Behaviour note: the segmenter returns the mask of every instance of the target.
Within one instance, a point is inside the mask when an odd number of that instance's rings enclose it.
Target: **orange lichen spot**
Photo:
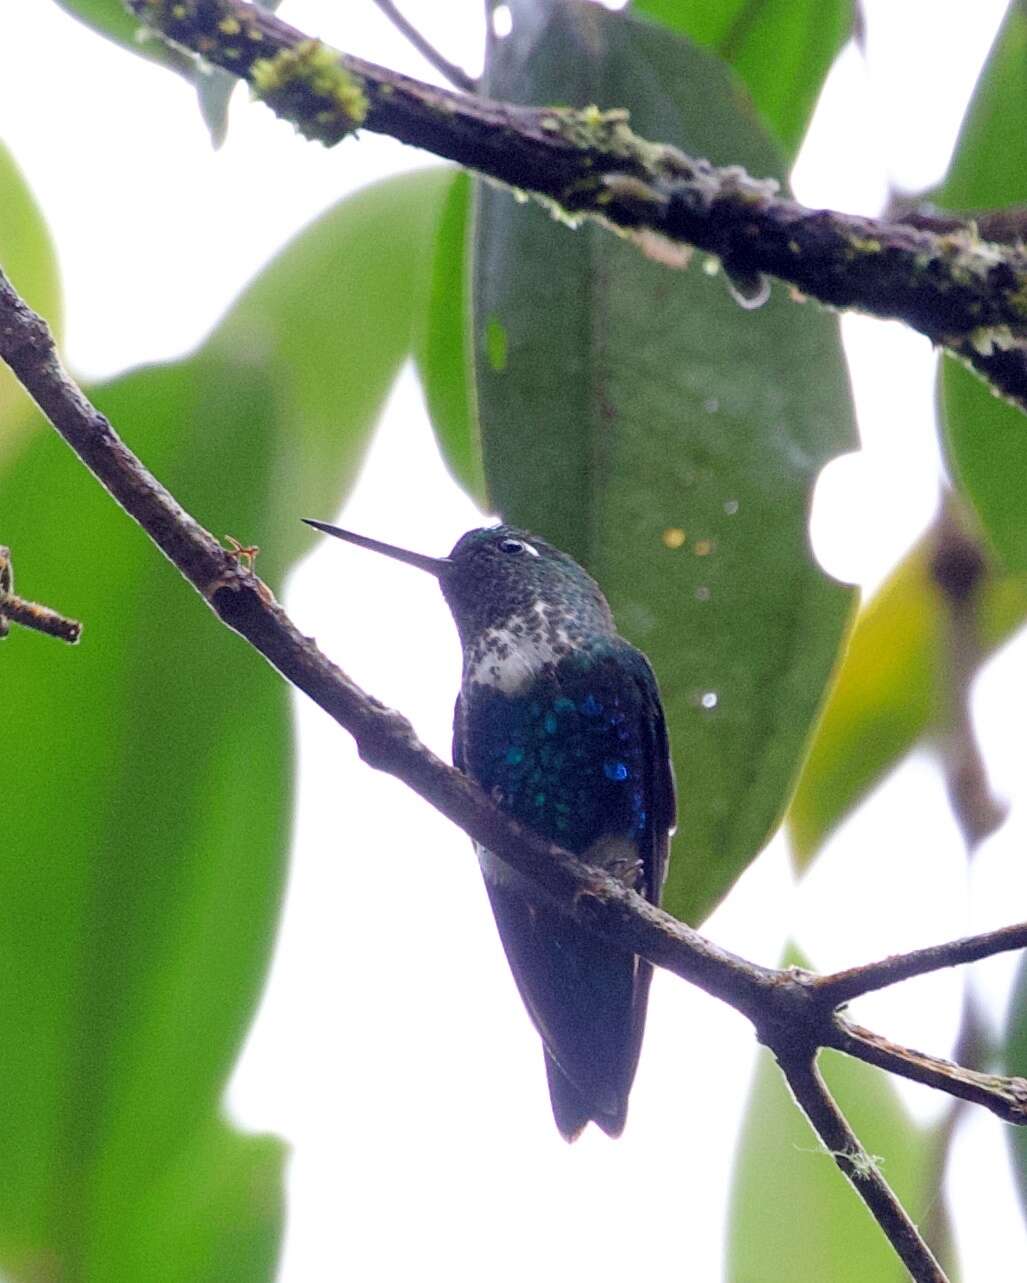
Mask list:
[[[696,556],[703,557],[710,555],[714,551],[715,545],[713,540],[706,539],[696,541],[694,548],[694,552]]]

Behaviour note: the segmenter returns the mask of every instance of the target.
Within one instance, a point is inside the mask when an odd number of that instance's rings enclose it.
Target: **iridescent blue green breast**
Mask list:
[[[464,692],[463,757],[466,770],[521,821],[572,850],[584,852],[599,839],[615,835],[638,843],[646,827],[646,775],[640,723],[644,714],[638,689],[611,663],[576,654],[551,666],[521,692],[509,694],[497,687],[477,684]]]

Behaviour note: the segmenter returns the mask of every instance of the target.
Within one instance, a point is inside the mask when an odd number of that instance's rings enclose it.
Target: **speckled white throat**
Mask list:
[[[491,686],[509,695],[519,694],[548,666],[553,665],[572,649],[572,642],[566,630],[558,620],[554,620],[543,601],[536,599],[528,615],[514,614],[503,625],[486,629],[468,655],[464,677],[465,683]]]

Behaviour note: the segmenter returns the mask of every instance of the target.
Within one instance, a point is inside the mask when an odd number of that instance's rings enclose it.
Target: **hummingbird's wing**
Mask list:
[[[665,723],[655,679],[645,658],[621,639],[613,638],[599,661],[564,663],[527,698],[513,698],[497,690],[478,690],[469,702],[457,701],[454,726],[454,764],[477,780],[522,821],[613,873],[653,902],[659,901],[676,805]],[[541,899],[529,882],[484,850],[478,853],[500,935],[519,991],[543,1040],[554,1114],[561,1133],[572,1140],[590,1119],[613,1136],[622,1130],[642,1037],[651,971],[649,964],[609,946]]]

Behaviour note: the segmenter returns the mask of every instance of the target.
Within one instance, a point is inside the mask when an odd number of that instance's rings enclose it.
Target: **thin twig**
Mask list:
[[[955,498],[949,491],[944,498],[934,533],[934,550],[931,559],[931,578],[944,604],[944,685],[946,703],[940,755],[950,802],[970,861],[978,845],[1004,823],[1008,808],[996,798],[992,790],[975,731],[971,705],[972,685],[985,656],[979,621],[980,596],[988,571],[986,554],[980,543],[967,532],[955,509]]]
[[[969,363],[1008,399],[1027,409],[1027,253],[1021,245],[985,242],[971,219],[946,232],[804,207],[780,194],[777,182],[752,178],[736,165],[720,168],[668,145],[651,143],[630,131],[627,111],[518,106],[433,87],[322,45],[269,13],[243,0],[126,0],[140,20],[172,42],[249,81],[255,94],[310,136],[331,144],[362,127],[433,152],[556,207],[572,218],[591,218],[632,234],[694,246],[721,258],[730,276],[752,280],[766,273],[827,304],[901,320]]]
[[[1005,820],[1008,808],[995,796],[976,734],[972,710],[972,687],[985,657],[980,617],[982,591],[988,576],[988,555],[982,543],[971,534],[950,489],[943,496],[933,535],[934,548],[930,563],[931,580],[943,604],[943,708],[940,755],[950,805],[963,838],[968,872],[980,843],[996,831]],[[961,974],[962,997],[960,1023],[952,1054],[960,1069],[942,1069],[965,1090],[957,1090],[934,1132],[933,1156],[939,1185],[949,1162],[958,1121],[970,1101],[982,1103],[1007,1120],[1010,1115],[997,1106],[1005,1093],[1010,1111],[1023,1113],[1027,1100],[1027,1082],[1021,1079],[1004,1079],[1004,1093],[995,1091],[1001,1079],[982,1073],[987,1061],[985,1025],[971,974]],[[952,1255],[952,1227],[946,1198],[936,1199],[922,1229],[939,1256]],[[972,1094],[978,1084],[986,1090],[983,1099]]]
[[[957,1099],[984,1106],[1004,1121],[1021,1126],[1027,1124],[1027,1078],[988,1074],[896,1044],[876,1033],[836,1015],[834,1032],[823,1034],[823,1044],[892,1073],[941,1091]]]
[[[988,932],[909,952],[815,978],[811,983],[819,996],[837,1007],[861,995],[888,987],[899,982],[946,968],[981,960],[1000,953],[1027,947],[1027,923],[1019,923]]]
[[[795,1056],[778,1054],[777,1059],[796,1101],[830,1154],[885,1233],[916,1283],[947,1283],[946,1275],[884,1178],[877,1159],[867,1153],[836,1104],[821,1076],[814,1055],[807,1051]]]
[[[64,616],[45,606],[11,595],[0,595],[0,617],[23,627],[75,644],[80,640],[82,629],[81,623]]]
[[[451,84],[456,88],[467,93],[474,93],[478,83],[464,70],[444,57],[398,9],[392,0],[373,0],[374,4],[421,55]]]
[[[879,1175],[863,1173],[862,1150],[822,1087],[808,1056],[805,1067],[797,1060],[795,1048],[840,1047],[846,1036],[861,1047],[852,1053],[869,1060],[864,1031],[841,1029],[833,1012],[855,973],[820,979],[802,970],[765,968],[726,951],[609,876],[520,825],[494,804],[472,780],[445,764],[418,741],[408,721],[367,695],[297,630],[266,586],[188,514],[144,466],[63,370],[47,325],[24,303],[0,271],[0,353],[67,443],[226,623],[249,641],[272,665],[353,735],[363,760],[398,777],[481,844],[530,879],[564,911],[613,944],[669,970],[736,1008],[753,1022],[762,1041],[775,1052],[814,1125],[871,1208],[916,1279],[940,1283],[944,1276],[926,1271],[930,1257]],[[886,982],[932,969],[1015,946],[1000,932],[985,938],[886,962]],[[874,986],[874,967],[862,968],[855,993]],[[1007,929],[1027,945],[1027,927]],[[894,1057],[903,1063],[916,1054],[894,1049]]]
[[[73,645],[81,638],[82,625],[50,608],[27,600],[13,593],[13,571],[10,549],[0,545],[0,639],[7,636],[10,622],[61,639]]]

